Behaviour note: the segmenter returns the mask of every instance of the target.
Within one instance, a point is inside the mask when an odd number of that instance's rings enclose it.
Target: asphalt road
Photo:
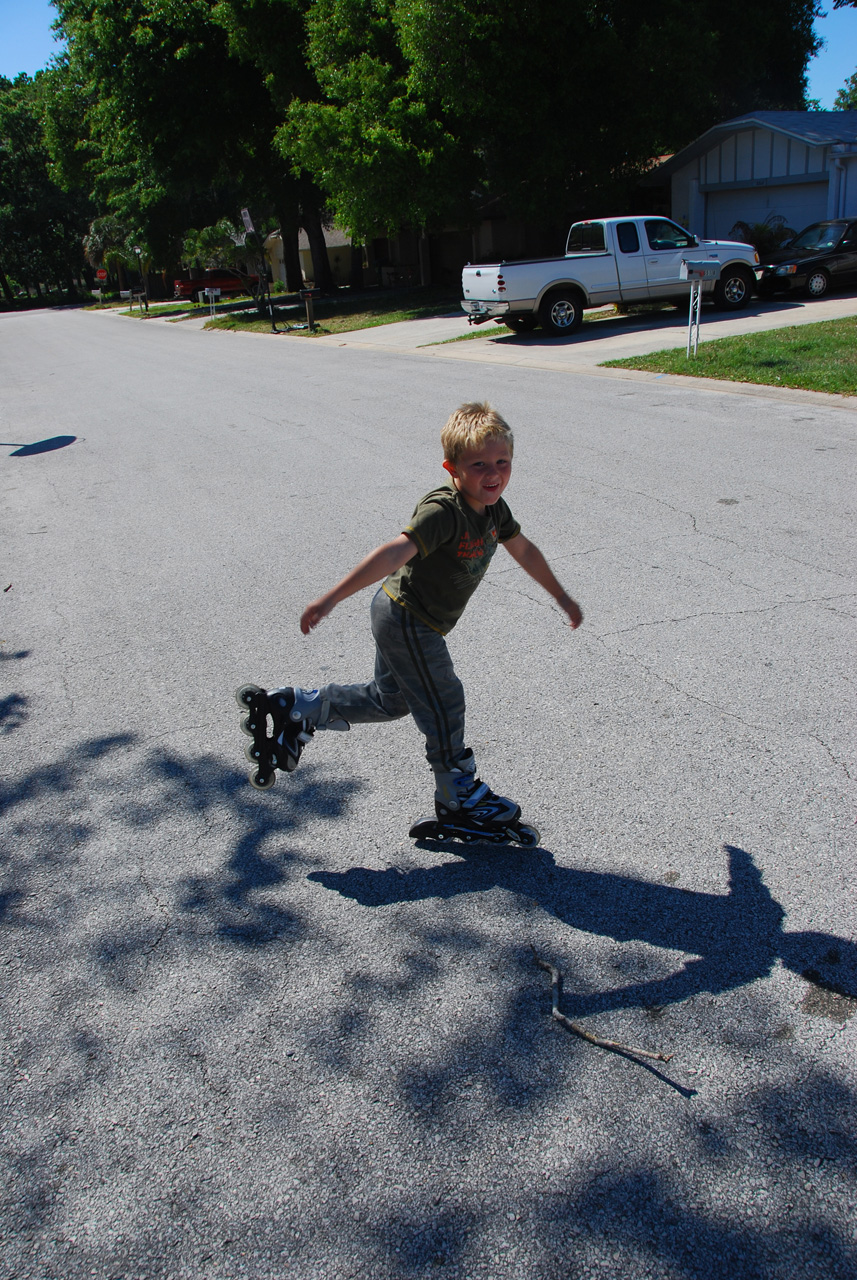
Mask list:
[[[3,1078],[2,1274],[12,1280],[487,1278],[494,1280],[852,1279],[857,1271],[857,947],[855,943],[853,710],[855,414],[847,405],[411,354],[285,338],[267,340],[78,312],[0,316],[3,582],[0,660]],[[439,427],[461,400],[489,397],[517,429],[510,506],[587,614],[573,634],[550,601],[502,552],[450,642],[468,693],[470,738],[486,781],[518,800],[543,837],[536,852],[415,848],[406,830],[431,807],[431,784],[410,723],[315,737],[298,772],[263,795],[248,787],[234,686],[364,678],[371,665],[367,593],[344,603],[309,639],[298,632],[300,608],[406,521],[418,496],[440,479]],[[532,946],[565,973],[564,1012],[598,1035],[673,1055],[668,1063],[640,1063],[582,1042],[551,1021],[550,982],[532,961]]]

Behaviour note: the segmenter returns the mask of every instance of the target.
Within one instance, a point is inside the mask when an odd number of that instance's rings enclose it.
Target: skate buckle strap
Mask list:
[[[463,804],[467,807],[473,806],[477,804],[486,797],[491,798],[493,794],[489,790],[488,786],[477,779],[473,790],[464,797]]]
[[[290,719],[295,722],[310,720],[315,723],[322,717],[323,709],[318,690],[306,690],[296,687],[293,691],[294,702],[289,712]]]

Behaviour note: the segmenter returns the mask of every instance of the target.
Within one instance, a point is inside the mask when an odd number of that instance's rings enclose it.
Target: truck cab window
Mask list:
[[[650,219],[645,222],[646,233],[650,248],[655,251],[666,251],[690,248],[696,244],[695,239],[685,229],[670,221],[663,219]]]
[[[617,239],[620,250],[624,253],[635,253],[639,251],[640,247],[640,243],[636,225],[632,222],[626,222],[617,224]]]
[[[567,254],[591,252],[606,252],[606,245],[604,227],[599,221],[589,223],[578,223],[573,226],[570,231],[566,249]]]

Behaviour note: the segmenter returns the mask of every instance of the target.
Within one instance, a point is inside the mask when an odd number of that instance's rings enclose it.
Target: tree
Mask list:
[[[270,205],[277,195],[277,172],[289,176],[271,142],[277,122],[269,93],[255,68],[230,55],[226,32],[213,20],[210,0],[131,0],[119,6],[111,0],[55,0],[68,46],[64,93],[58,96],[56,114],[78,103],[88,144],[83,151],[57,156],[67,174],[77,162],[86,175],[97,203],[148,244],[162,265],[177,264],[186,228],[212,224],[225,215],[236,217],[241,205]]]
[[[834,109],[841,110],[857,110],[857,70],[848,80],[843,87],[837,93],[834,103]]]
[[[43,76],[20,75],[12,82],[0,76],[0,267],[4,291],[10,303],[14,298],[8,277],[40,293],[40,285],[62,285],[73,291],[73,280],[83,265],[81,237],[91,213],[80,192],[64,190],[53,180],[43,125]]]
[[[812,28],[815,0],[758,0],[753,15],[766,40],[754,43],[742,37],[747,12],[737,0],[663,0],[656,12],[634,0],[533,0],[512,5],[506,0],[309,0],[307,58],[318,85],[316,97],[292,99],[279,140],[284,151],[311,172],[329,196],[338,221],[362,235],[407,224],[414,226],[473,218],[487,197],[500,198],[506,209],[545,221],[593,206],[623,205],[629,188],[656,154],[679,148],[717,121],[757,108],[801,108],[806,87],[805,63],[819,45]]]
[[[306,230],[312,256],[315,281],[324,291],[333,290],[333,280],[324,237],[324,224],[327,213],[325,194],[308,171],[275,133],[292,100],[309,98],[319,90],[305,56],[305,19],[308,0],[216,0],[212,15],[228,35],[230,53],[257,70],[268,90],[274,120],[268,140],[276,155],[269,167],[277,174],[279,223],[289,287],[298,288],[301,282],[297,235],[301,226]]]

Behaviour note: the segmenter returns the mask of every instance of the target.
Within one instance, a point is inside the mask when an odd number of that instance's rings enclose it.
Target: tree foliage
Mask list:
[[[847,79],[845,84],[837,93],[834,104],[834,108],[838,110],[857,110],[857,70],[848,80]]]
[[[68,285],[83,263],[81,235],[91,214],[86,202],[78,190],[64,190],[54,179],[50,157],[45,140],[44,111],[45,76],[39,74],[34,79],[22,74],[13,81],[0,77],[0,271],[20,284],[38,288],[40,283]]]
[[[555,222],[582,211],[623,209],[639,175],[658,155],[675,150],[718,121],[754,109],[801,108],[805,97],[807,61],[819,45],[812,28],[816,0],[756,0],[751,39],[739,0],[662,0],[656,11],[636,0],[339,0],[106,0],[54,0],[68,50],[46,73],[36,112],[42,132],[37,167],[56,191],[86,188],[99,213],[165,266],[179,261],[187,228],[215,226],[248,204],[259,222],[273,217],[282,229],[294,277],[298,224],[309,231],[319,283],[327,265],[320,223],[330,214],[356,237],[473,222],[493,202],[534,220]],[[19,89],[16,112],[29,92]]]
[[[815,0],[758,0],[753,12],[756,29],[766,32],[763,42],[746,38],[746,7],[733,0],[662,0],[656,11],[633,0],[470,0],[309,0],[307,58],[319,88],[316,97],[293,99],[278,137],[284,152],[312,172],[328,193],[339,221],[363,236],[378,226],[421,225],[470,216],[488,196],[501,198],[508,209],[534,217],[613,198],[659,153],[676,149],[719,120],[756,108],[800,108],[804,99],[806,61],[819,45],[812,29]]]
[[[230,55],[226,34],[212,19],[209,0],[132,0],[119,6],[111,0],[55,0],[68,46],[64,94],[58,101],[80,103],[89,147],[80,160],[97,202],[149,242],[157,257],[166,262],[177,260],[185,228],[196,223],[211,223],[228,208],[236,209],[251,190],[266,193],[278,168],[284,167],[269,145],[276,124],[270,98],[258,74]],[[62,157],[66,172],[71,167],[67,153]]]

